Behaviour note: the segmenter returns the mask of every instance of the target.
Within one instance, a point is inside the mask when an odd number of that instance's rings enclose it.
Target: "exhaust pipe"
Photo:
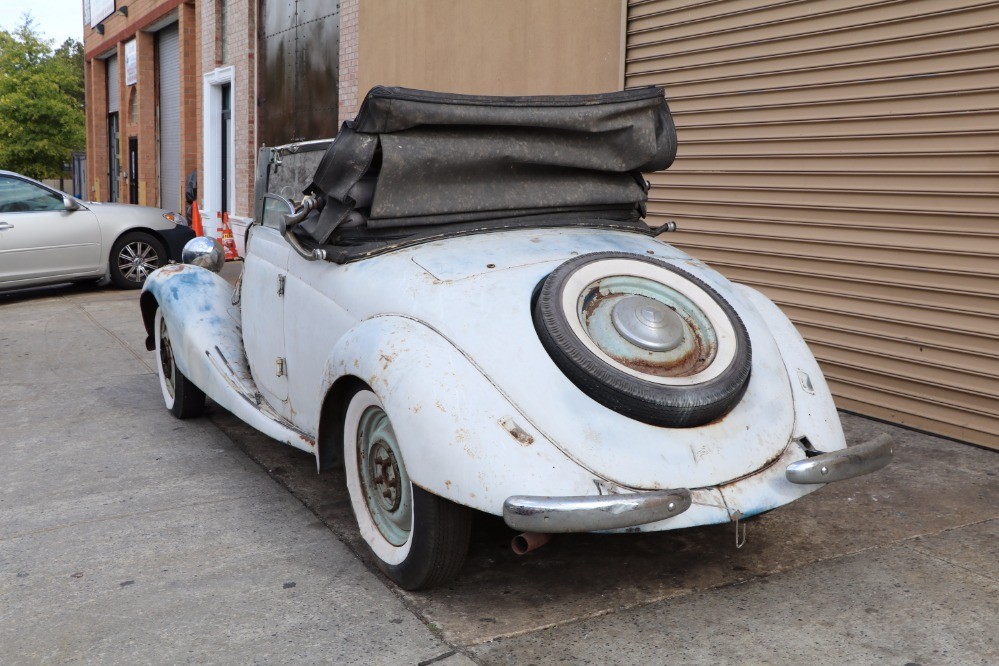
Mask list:
[[[552,536],[550,533],[524,532],[514,537],[511,543],[512,550],[518,555],[523,555],[534,550],[548,543]]]

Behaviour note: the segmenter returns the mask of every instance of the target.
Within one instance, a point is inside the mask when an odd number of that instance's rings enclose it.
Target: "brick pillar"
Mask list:
[[[97,201],[107,201],[108,185],[108,166],[107,97],[106,65],[105,61],[94,58],[86,64],[85,88],[86,94],[85,106],[87,119],[87,172],[89,192],[83,193],[84,197]]]
[[[201,90],[202,82],[200,74],[200,40],[198,32],[198,14],[193,4],[180,4],[178,22],[179,36],[179,52],[181,95],[180,133],[181,137],[181,170],[185,188],[187,175],[194,169],[199,170],[199,189],[201,188],[202,152]]]
[[[256,68],[257,34],[256,25],[258,0],[244,0],[236,7],[230,5],[231,18],[228,54],[232,64],[236,67],[233,106],[235,199],[234,214],[245,217],[252,217],[255,174],[256,136],[256,87],[257,83]]]
[[[156,54],[154,33],[136,32],[137,83],[128,90],[129,137],[137,136],[139,157],[138,168],[138,203],[142,205],[159,206],[157,143],[158,128],[156,122]]]
[[[359,35],[358,12],[358,0],[341,0],[340,5],[339,79],[339,86],[338,90],[339,100],[338,125],[355,117],[360,101],[358,97],[358,47]]]

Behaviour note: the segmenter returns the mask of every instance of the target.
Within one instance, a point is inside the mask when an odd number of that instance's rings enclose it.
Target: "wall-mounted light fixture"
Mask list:
[[[126,17],[128,16],[128,9],[127,5],[123,5],[117,9],[116,13]]]
[[[105,28],[103,23],[98,23],[95,27],[94,29],[96,30],[98,34],[103,35],[104,35],[105,31]]]

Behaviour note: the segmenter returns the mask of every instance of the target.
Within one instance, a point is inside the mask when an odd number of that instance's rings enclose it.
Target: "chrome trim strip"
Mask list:
[[[506,524],[516,530],[527,532],[558,533],[596,531],[625,528],[658,521],[678,515],[687,510],[691,504],[691,495],[689,489],[681,488],[662,491],[607,495],[554,497],[542,496],[511,496],[504,501],[503,516]]]
[[[785,475],[789,482],[799,484],[827,483],[846,479],[870,473],[888,465],[892,461],[894,444],[889,434],[884,433],[867,442],[831,452],[821,454],[791,463],[786,469]]]

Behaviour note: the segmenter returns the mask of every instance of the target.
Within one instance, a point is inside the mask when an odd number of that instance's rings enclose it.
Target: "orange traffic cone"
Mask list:
[[[224,211],[221,215],[222,224],[221,225],[221,242],[225,251],[225,260],[230,261],[239,259],[239,257],[234,240],[233,234],[230,226],[228,222],[228,213]]]
[[[203,236],[204,233],[197,201],[193,201],[192,204],[191,223],[191,227],[195,232],[197,236]]]

